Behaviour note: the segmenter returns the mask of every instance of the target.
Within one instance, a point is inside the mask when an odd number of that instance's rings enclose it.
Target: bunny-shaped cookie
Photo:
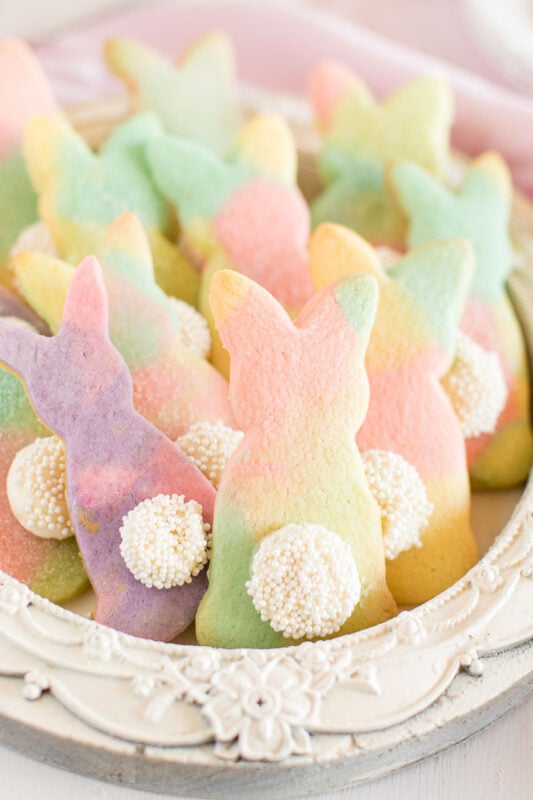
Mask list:
[[[0,569],[25,583],[34,591],[55,602],[65,602],[75,597],[87,588],[88,580],[79,555],[77,544],[73,538],[62,540],[40,538],[23,528],[16,519],[10,505],[6,486],[7,478],[13,459],[19,451],[29,445],[38,437],[45,437],[50,433],[37,418],[31,407],[23,387],[18,379],[4,368],[0,369]],[[10,321],[19,320],[34,327],[42,333],[49,332],[45,324],[17,297],[4,288],[0,286],[0,318],[8,317]]]
[[[167,293],[175,295],[190,303],[196,303],[199,285],[198,273],[166,236],[173,236],[173,221],[166,202],[154,184],[147,167],[144,151],[148,141],[161,134],[161,124],[154,115],[147,113],[132,117],[117,127],[95,154],[84,140],[63,120],[57,117],[36,117],[29,122],[24,135],[24,153],[29,173],[39,199],[39,213],[49,232],[59,256],[76,265],[88,254],[99,251],[107,228],[119,214],[129,211],[137,215],[146,228],[152,252],[157,280]]]
[[[310,245],[311,272],[317,289],[348,274],[371,274],[379,280],[380,296],[375,325],[370,338],[366,363],[370,385],[370,402],[367,416],[357,435],[360,452],[377,449],[397,453],[416,468],[426,488],[427,496],[434,508],[421,538],[422,546],[405,550],[387,564],[387,581],[398,604],[421,603],[451,585],[477,561],[477,550],[469,522],[470,494],[464,442],[458,420],[440,381],[450,366],[454,353],[457,328],[464,306],[473,269],[473,252],[466,240],[443,241],[415,249],[385,273],[375,250],[358,235],[341,226],[323,225],[315,232]]]
[[[161,120],[167,132],[203,144],[218,155],[225,157],[233,144],[238,130],[241,115],[237,87],[234,50],[230,39],[222,33],[212,33],[195,42],[186,52],[177,67],[170,63],[156,51],[137,41],[119,38],[108,42],[105,49],[106,60],[111,70],[124,81],[136,108],[155,112]]]
[[[206,421],[215,422],[219,420],[230,426],[234,424],[228,393],[227,383],[214,367],[201,357],[189,351],[182,343],[179,321],[172,303],[156,283],[148,240],[140,221],[133,214],[125,214],[116,219],[106,232],[100,256],[110,306],[110,337],[132,371],[135,408],[173,440],[186,432],[193,423]],[[21,253],[13,259],[19,286],[27,301],[48,323],[53,333],[59,329],[65,296],[75,271],[69,264],[39,253]]]
[[[318,526],[348,545],[348,556],[355,562],[361,582],[361,598],[335,632],[345,633],[389,619],[397,610],[385,582],[384,556],[379,511],[369,491],[354,436],[364,417],[368,401],[368,387],[364,367],[364,355],[378,300],[374,279],[352,277],[313,296],[293,323],[279,303],[264,289],[236,271],[220,271],[213,277],[211,299],[213,313],[224,344],[232,356],[230,391],[237,422],[246,435],[226,466],[218,492],[208,590],[200,606],[195,624],[200,643],[228,647],[274,647],[291,642],[291,638],[272,627],[260,614],[247,591],[254,554],[278,534],[284,549],[284,528],[297,526],[302,547]],[[296,562],[293,570],[304,573],[309,565]],[[321,591],[320,581],[315,579],[315,590]],[[272,564],[280,562],[279,551]]]
[[[336,62],[323,62],[316,67],[309,78],[309,94],[324,144],[318,160],[325,187],[312,204],[313,227],[325,221],[347,225],[375,244],[403,247],[406,231],[405,217],[384,181],[384,171],[391,162],[408,159],[441,176],[445,172],[449,159],[449,142],[452,117],[452,99],[450,89],[437,77],[424,77],[412,81],[378,103],[357,75]]]
[[[243,126],[232,158],[224,162],[208,150],[190,142],[169,136],[156,139],[147,146],[147,153],[156,183],[178,210],[185,245],[203,265],[199,308],[210,323],[213,336],[212,361],[223,374],[229,375],[228,357],[221,346],[208,303],[211,278],[221,268],[231,268],[243,273],[267,289],[294,316],[313,293],[308,271],[307,246],[310,224],[308,207],[296,186],[296,151],[293,137],[286,123],[274,114],[254,117]]]
[[[409,162],[398,163],[390,171],[390,180],[400,202],[409,219],[408,243],[412,246],[452,236],[463,236],[471,241],[476,256],[475,270],[469,298],[461,324],[461,330],[485,350],[496,352],[505,377],[508,398],[493,431],[470,436],[466,440],[469,469],[473,487],[484,490],[506,488],[523,482],[529,473],[533,456],[533,438],[530,417],[530,383],[524,338],[514,310],[506,291],[506,283],[511,267],[511,250],[509,238],[509,221],[512,197],[512,183],[508,167],[497,153],[487,152],[471,162],[457,191],[451,191],[420,167]]]
[[[206,584],[204,574],[187,584],[167,589],[149,588],[134,577],[126,566],[120,551],[120,529],[126,514],[145,500],[160,495],[183,495],[200,503],[206,524],[211,522],[215,495],[213,487],[191,461],[167,438],[133,409],[131,377],[126,364],[107,338],[107,299],[98,262],[90,256],[79,267],[72,281],[65,306],[61,328],[56,336],[48,338],[3,323],[0,327],[0,360],[21,377],[36,412],[49,428],[63,438],[66,450],[67,496],[72,523],[85,565],[97,597],[95,620],[120,630],[143,637],[171,640],[191,622]]]

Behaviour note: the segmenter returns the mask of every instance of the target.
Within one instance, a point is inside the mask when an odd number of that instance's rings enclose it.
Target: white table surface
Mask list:
[[[477,736],[442,753],[370,784],[321,795],[319,800],[464,800],[529,800],[533,799],[533,695],[529,700]],[[0,746],[0,800],[62,800],[67,797],[82,800],[163,800],[167,795],[153,794],[107,784],[67,772],[39,763]],[[93,13],[128,4],[121,0],[47,0],[46,6],[37,6],[33,0],[0,0],[0,37],[7,35],[34,36],[52,32]],[[261,800],[257,795],[249,800]],[[131,4],[143,0],[129,0]]]

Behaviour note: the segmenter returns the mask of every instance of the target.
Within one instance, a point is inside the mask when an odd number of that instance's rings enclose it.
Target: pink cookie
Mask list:
[[[60,112],[42,69],[29,47],[22,41],[15,39],[8,39],[0,44],[0,160],[4,160],[18,152],[20,148],[22,135],[25,125],[30,118],[38,114],[54,114]]]
[[[209,587],[199,609],[195,626],[200,643],[226,647],[276,647],[299,639],[344,634],[381,622],[397,613],[385,580],[385,565],[379,511],[367,485],[363,465],[355,443],[355,434],[364,418],[368,402],[368,385],[363,361],[377,303],[376,282],[371,278],[351,277],[321,291],[308,302],[294,323],[276,300],[264,289],[236,271],[220,271],[212,280],[212,308],[223,342],[232,355],[230,387],[236,420],[246,435],[226,466],[217,496]],[[256,554],[266,560],[266,567],[253,572]],[[353,599],[340,615],[344,591]],[[269,605],[283,609],[285,620]],[[360,583],[355,602],[350,592]],[[360,577],[351,577],[350,562]],[[269,598],[263,606],[261,596]]]
[[[185,244],[203,266],[200,308],[215,331],[208,300],[211,278],[220,268],[231,268],[253,279],[266,288],[293,317],[313,294],[309,276],[307,246],[310,227],[309,210],[296,185],[296,151],[292,134],[284,121],[275,116],[264,115],[250,119],[241,131],[233,156],[224,162],[207,149],[174,137],[162,137],[151,142],[146,149],[156,184],[177,208]],[[229,371],[228,358],[215,334],[212,355],[213,362],[226,376]]]
[[[469,521],[470,495],[465,446],[459,422],[440,381],[450,368],[455,351],[457,333],[473,270],[473,253],[468,241],[460,239],[436,242],[416,248],[385,272],[374,249],[360,237],[345,228],[329,224],[318,227],[311,241],[311,271],[317,289],[352,273],[372,275],[379,281],[380,299],[366,359],[370,388],[370,403],[366,418],[357,436],[357,442],[362,454],[369,450],[390,451],[400,456],[417,470],[433,508],[418,547],[410,546],[387,563],[387,582],[398,604],[415,604],[426,601],[458,580],[477,561],[477,549]]]

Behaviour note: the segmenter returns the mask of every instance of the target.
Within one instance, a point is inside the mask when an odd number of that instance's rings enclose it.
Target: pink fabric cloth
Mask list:
[[[348,17],[364,28],[368,28],[381,36],[460,67],[497,84],[512,88],[489,58],[480,49],[475,32],[471,29],[466,12],[466,0],[308,0],[315,5]]]
[[[493,79],[487,79],[372,32],[346,18],[317,9],[310,3],[286,3],[237,0],[180,0],[175,2],[157,3],[111,16],[36,47],[61,103],[68,105],[121,92],[120,85],[108,75],[101,59],[101,46],[111,36],[128,36],[137,38],[173,57],[195,38],[210,30],[223,28],[235,41],[241,79],[267,87],[304,94],[308,73],[322,59],[336,59],[357,71],[376,93],[384,95],[415,76],[422,74],[442,74],[452,83],[456,99],[456,120],[453,131],[454,146],[473,156],[487,149],[496,149],[506,157],[518,186],[533,197],[533,101],[508,88],[482,56],[468,52],[469,38],[465,27],[456,16],[460,46],[453,59]],[[388,10],[395,6],[397,22],[410,6],[413,17],[425,21],[418,36],[427,43],[424,29],[433,31],[433,41],[453,34],[454,17],[449,17],[449,6],[458,6],[457,1],[415,0],[388,1]],[[374,26],[393,36],[384,0],[366,0],[361,7],[361,18]],[[445,29],[441,28],[442,16],[428,17],[428,6],[448,7]],[[341,0],[332,0],[331,4],[342,12],[357,13],[357,1],[351,6]],[[399,26],[400,38],[414,40],[415,25]],[[451,56],[441,45],[440,55]]]

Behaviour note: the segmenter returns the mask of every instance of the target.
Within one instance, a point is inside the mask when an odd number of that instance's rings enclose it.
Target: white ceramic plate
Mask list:
[[[80,613],[62,609],[37,596],[15,580],[0,572],[0,741],[39,759],[105,780],[133,784],[138,788],[190,797],[245,798],[252,793],[268,799],[335,789],[380,775],[464,739],[498,717],[523,698],[533,685],[533,490],[531,483],[525,491],[476,496],[474,524],[484,558],[462,580],[433,600],[380,626],[338,639],[271,651],[224,651],[183,643],[171,645],[144,641],[98,625],[86,617],[88,597],[75,606]],[[518,198],[512,215],[516,255],[512,286],[531,351],[533,344],[533,210]],[[298,105],[287,99],[284,109],[295,123],[302,152],[302,176],[309,192],[315,179],[307,124]],[[92,140],[122,110],[100,106],[77,117]]]

